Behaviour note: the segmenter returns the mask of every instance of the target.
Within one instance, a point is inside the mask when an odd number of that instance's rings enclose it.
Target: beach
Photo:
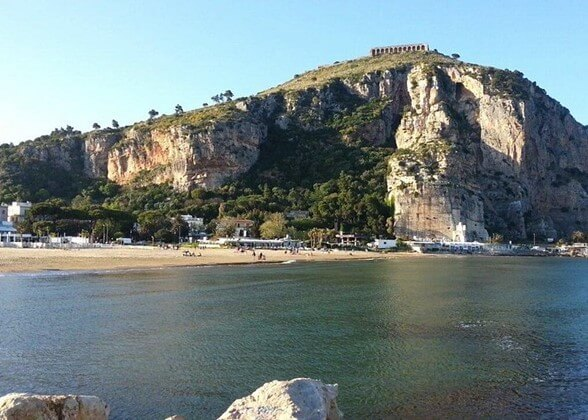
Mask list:
[[[277,250],[256,250],[256,257],[252,256],[252,251],[238,252],[234,249],[190,249],[196,256],[183,256],[184,249],[177,250],[154,247],[127,247],[121,246],[108,248],[62,249],[36,249],[0,248],[0,273],[36,272],[52,270],[76,271],[92,270],[131,269],[184,266],[200,266],[204,265],[277,263],[289,261],[328,261],[362,259],[385,259],[400,255],[400,253],[385,253],[358,251],[334,251],[330,253],[315,251],[302,251],[298,254],[292,254]],[[263,261],[258,259],[260,252],[266,257]]]

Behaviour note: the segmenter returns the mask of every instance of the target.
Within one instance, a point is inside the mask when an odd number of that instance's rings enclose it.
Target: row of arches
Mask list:
[[[428,46],[425,44],[415,44],[411,45],[397,46],[392,47],[376,48],[371,49],[372,56],[377,56],[382,54],[399,53],[403,52],[420,51],[428,51]]]

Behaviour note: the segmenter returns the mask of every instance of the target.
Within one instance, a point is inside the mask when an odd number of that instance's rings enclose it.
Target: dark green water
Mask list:
[[[404,416],[523,416],[588,417],[588,260],[524,258],[442,257],[385,261],[198,268],[88,274],[15,275],[0,277],[0,395],[10,392],[98,394],[112,405],[112,418],[160,419],[175,413],[203,420],[220,415],[233,400],[249,393],[268,380],[308,376],[340,385],[339,405],[348,418],[384,418]]]

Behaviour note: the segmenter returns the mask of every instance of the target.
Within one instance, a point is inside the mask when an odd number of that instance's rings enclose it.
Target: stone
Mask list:
[[[290,419],[321,420],[337,420],[343,417],[337,406],[336,401],[339,386],[324,384],[320,381],[307,378],[297,378],[287,381],[273,381],[265,384],[248,396],[237,400],[220,416],[219,420],[239,419],[244,420],[286,420]]]
[[[11,393],[0,398],[0,420],[104,420],[108,419],[110,411],[109,406],[99,398],[95,396],[71,395],[39,395],[23,393]]]

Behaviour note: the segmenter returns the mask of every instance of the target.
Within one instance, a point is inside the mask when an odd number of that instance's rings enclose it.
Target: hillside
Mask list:
[[[575,230],[588,231],[588,129],[575,121],[568,111],[520,73],[463,63],[432,51],[359,58],[310,71],[256,96],[117,129],[96,130],[88,133],[58,132],[21,145],[0,147],[0,201],[19,199],[42,200],[53,196],[73,200],[75,205],[101,205],[135,214],[148,210],[197,213],[209,218],[226,215],[263,219],[263,212],[311,210],[310,220],[291,227],[302,231],[311,227],[343,227],[377,235],[393,233],[401,237],[431,237],[453,239],[464,224],[468,239],[486,240],[494,232],[510,239],[565,236]]]

